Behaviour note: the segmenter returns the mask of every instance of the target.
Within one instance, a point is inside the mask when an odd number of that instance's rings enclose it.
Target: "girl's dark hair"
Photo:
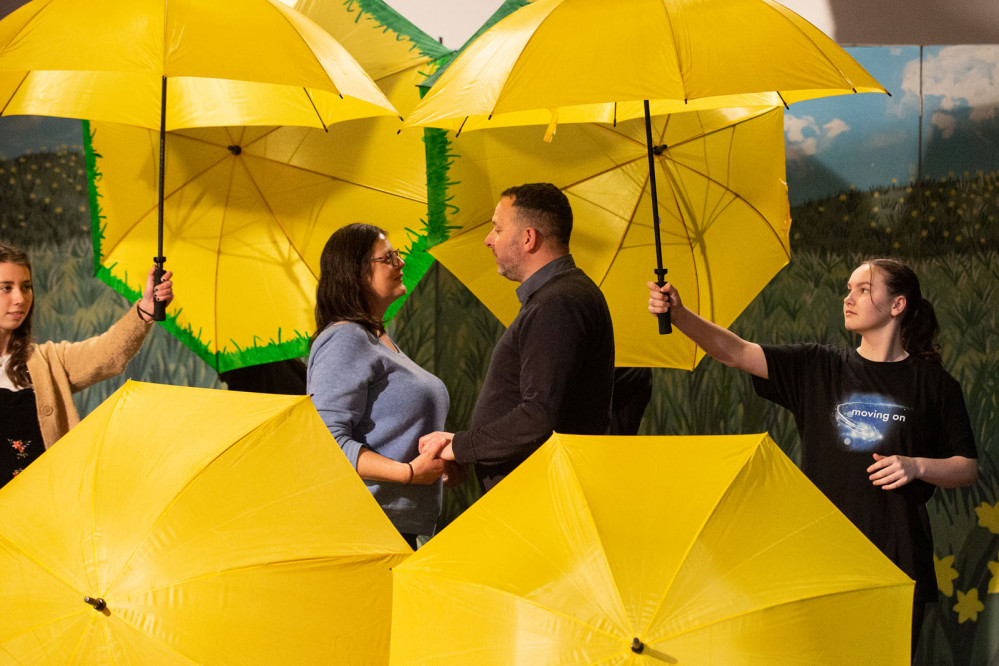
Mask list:
[[[911,355],[919,357],[936,364],[942,364],[939,344],[936,339],[939,328],[933,305],[922,296],[918,278],[913,270],[901,261],[884,258],[874,258],[864,262],[881,273],[890,297],[902,295],[906,298],[906,307],[902,315],[900,336],[904,350]]]
[[[341,321],[356,322],[374,335],[379,336],[385,333],[384,321],[371,315],[368,310],[366,296],[368,289],[366,280],[371,274],[371,259],[374,245],[385,232],[376,226],[354,222],[339,229],[330,236],[322,252],[320,260],[320,275],[316,290],[316,303],[315,312],[316,328],[313,340],[330,324]]]
[[[24,388],[31,386],[31,381],[27,366],[31,345],[34,299],[28,311],[22,324],[13,331],[7,350],[10,354],[10,359],[6,368],[6,374],[15,386]],[[30,278],[31,269],[30,262],[26,253],[10,245],[0,243],[0,263],[10,263],[28,268]]]

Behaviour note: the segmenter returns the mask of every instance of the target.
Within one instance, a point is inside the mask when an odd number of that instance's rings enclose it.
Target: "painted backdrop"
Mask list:
[[[912,262],[940,318],[945,367],[962,383],[978,441],[981,465],[980,481],[971,489],[938,491],[931,503],[941,604],[929,614],[917,661],[926,664],[987,663],[999,658],[999,442],[996,434],[999,423],[999,243],[997,177],[999,166],[999,45],[853,48],[849,51],[893,93],[891,98],[871,95],[796,104],[785,113],[787,172],[793,219],[791,264],[760,294],[732,328],[741,335],[760,342],[811,340],[847,345],[856,344],[842,328],[840,303],[848,274],[863,257],[889,254]],[[38,339],[81,339],[104,330],[128,307],[112,290],[94,278],[87,176],[79,121],[33,118],[0,118],[0,239],[25,247],[32,256],[37,297],[36,328]],[[432,266],[390,326],[403,349],[446,381],[453,401],[448,428],[465,427],[501,326],[444,268]],[[790,416],[754,395],[747,378],[708,359],[693,372],[655,370],[655,391],[641,427],[642,434],[717,434],[767,431],[795,461],[800,446]],[[88,413],[128,377],[171,384],[224,387],[210,368],[164,331],[157,328],[124,377],[103,383],[75,396],[82,415]],[[428,221],[447,226],[449,189],[462,186],[447,179],[450,136],[428,135]],[[448,493],[445,522],[458,514],[479,492],[471,483]],[[347,2],[360,17],[380,2]],[[636,285],[636,308],[644,308],[644,286]],[[668,344],[651,327],[649,344]],[[178,299],[195,286],[177,282]]]

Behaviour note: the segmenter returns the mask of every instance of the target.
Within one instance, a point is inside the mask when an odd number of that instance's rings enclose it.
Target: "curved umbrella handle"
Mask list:
[[[164,256],[154,257],[155,266],[154,275],[154,286],[160,284],[165,273],[163,266],[166,259]],[[153,321],[161,322],[165,321],[166,303],[159,300],[154,300],[154,304]]]

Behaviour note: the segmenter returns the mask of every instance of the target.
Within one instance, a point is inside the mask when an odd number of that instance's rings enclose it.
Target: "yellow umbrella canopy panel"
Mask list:
[[[631,663],[718,664],[908,664],[913,583],[851,524],[765,435],[698,437],[595,437],[555,435],[529,459],[393,572],[392,663],[626,664]]]
[[[632,120],[613,125],[579,124],[560,126],[557,138],[549,144],[541,141],[542,128],[506,128],[462,134],[449,140],[453,157],[448,176],[462,185],[446,190],[455,209],[449,220],[461,229],[431,252],[507,326],[520,308],[512,284],[496,272],[495,260],[483,242],[491,229],[491,215],[502,191],[513,184],[541,181],[552,182],[567,194],[575,216],[570,248],[577,264],[599,285],[607,300],[614,324],[616,364],[622,366],[694,368],[705,353],[679,331],[666,338],[658,336],[654,319],[647,314],[645,283],[654,279],[656,262],[644,121]],[[783,109],[776,107],[713,110],[666,115],[652,118],[663,262],[688,308],[727,328],[788,261],[790,220],[783,146]]]
[[[47,664],[334,663],[374,664],[387,662],[391,603],[391,569],[411,552],[336,445],[307,397],[266,395],[128,382],[0,492],[0,655],[21,664]]]
[[[537,0],[505,17],[471,43],[441,75],[415,110],[405,118],[407,127],[420,125],[467,131],[480,128],[535,124],[618,121],[643,116],[643,100],[649,100],[654,114],[743,106],[772,106],[832,95],[887,91],[836,42],[793,12],[772,0],[617,0]]]
[[[219,372],[270,361],[305,356],[314,326],[313,312],[320,253],[330,234],[345,223],[368,222],[386,229],[397,248],[434,231],[428,227],[425,146],[420,132],[397,135],[398,118],[369,118],[334,125],[325,132],[299,127],[221,127],[179,131],[168,134],[164,221],[164,252],[178,285],[178,298],[168,313],[167,328]],[[141,289],[155,247],[158,186],[156,133],[109,123],[91,123],[87,136],[96,269],[99,276],[129,298],[135,298]],[[347,48],[359,47],[358,58],[397,107],[405,113],[417,103],[419,83],[445,49],[384,5],[375,5],[372,13],[340,4],[301,3],[299,9],[335,34]],[[412,290],[430,261],[408,261],[404,276]]]
[[[236,11],[226,0],[94,0],[85,4],[74,0],[36,0],[25,4],[0,21],[0,97],[4,114],[46,115],[118,122],[158,129],[163,121],[167,130],[200,126],[298,124],[321,127],[352,118],[398,113],[344,47],[309,19],[278,1],[244,0]],[[165,107],[161,107],[164,82],[168,82]]]

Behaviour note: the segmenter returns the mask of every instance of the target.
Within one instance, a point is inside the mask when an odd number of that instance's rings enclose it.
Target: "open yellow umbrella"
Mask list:
[[[164,186],[165,250],[178,274],[200,287],[176,303],[166,326],[218,372],[265,362],[308,355],[308,341],[314,327],[314,305],[320,253],[330,234],[342,225],[363,220],[385,228],[400,249],[417,234],[429,233],[420,224],[427,215],[426,149],[420,133],[397,135],[398,119],[370,118],[334,125],[325,132],[301,127],[224,127],[172,131],[167,148],[168,169]],[[130,297],[141,290],[148,261],[147,249],[157,233],[155,132],[114,123],[93,122],[88,142],[90,181],[96,204],[92,210],[97,275]],[[300,8],[354,53],[399,110],[408,111],[419,101],[418,83],[446,49],[383,5],[375,16],[338,3],[308,3]],[[407,264],[405,273],[411,288],[422,273],[416,262]]]
[[[235,5],[223,0],[32,0],[0,21],[0,114],[48,115],[111,121],[159,130],[160,229],[156,262],[161,272],[164,261],[162,234],[162,187],[165,131],[188,127],[289,124],[322,127],[351,118],[398,114],[391,104],[345,49],[314,23],[277,0],[246,0]],[[157,307],[156,319],[163,320],[162,308]]]
[[[908,664],[913,582],[859,532],[801,473],[766,435],[695,437],[600,437],[555,435],[528,460],[393,572],[391,663],[638,664]]]
[[[390,569],[411,552],[342,454],[307,397],[263,395],[128,382],[51,449],[0,491],[0,655],[21,664],[168,664],[385,663],[388,656],[391,596]],[[168,414],[155,433],[149,430],[150,414]]]
[[[651,115],[700,109],[783,104],[834,94],[887,91],[838,45],[811,24],[772,0],[623,0],[613,3],[602,0],[537,0],[511,14],[481,35],[446,69],[405,123],[461,130],[540,123],[549,125],[549,139],[557,124],[569,122],[615,122],[645,116],[649,187],[653,202],[657,200]],[[658,281],[665,281],[659,236],[658,207],[652,206]],[[660,332],[670,331],[668,317],[660,317]]]
[[[611,125],[577,124],[563,126],[558,142],[540,143],[533,128],[504,128],[468,134],[453,142],[449,178],[462,184],[447,191],[454,209],[450,220],[462,229],[430,251],[490,309],[504,325],[510,325],[520,306],[507,280],[498,274],[484,239],[491,229],[492,210],[501,192],[513,182],[550,181],[565,191],[574,210],[573,253],[578,265],[602,288],[614,322],[616,363],[621,366],[694,368],[705,353],[685,336],[667,345],[649,345],[646,309],[639,291],[655,252],[643,120],[636,119]],[[788,261],[790,222],[783,147],[783,112],[780,106],[680,113],[653,118],[656,179],[665,186],[658,202],[664,262],[671,266],[672,279],[684,286],[684,303],[712,322],[728,327],[759,292]]]

